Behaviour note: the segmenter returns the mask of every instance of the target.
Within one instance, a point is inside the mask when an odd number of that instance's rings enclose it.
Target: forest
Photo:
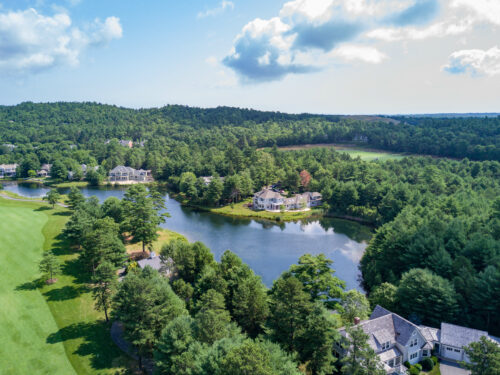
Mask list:
[[[0,163],[19,163],[19,175],[27,177],[44,163],[53,163],[53,179],[66,180],[68,171],[79,173],[80,164],[99,165],[99,171],[86,176],[91,183],[100,183],[111,168],[121,165],[150,169],[157,180],[197,204],[213,207],[243,200],[265,185],[277,183],[289,191],[311,190],[322,192],[324,215],[362,219],[376,229],[361,262],[362,284],[372,305],[379,304],[418,323],[435,326],[444,321],[481,329],[500,337],[500,156],[500,118],[354,118],[338,116],[294,115],[229,108],[202,109],[177,106],[135,110],[89,103],[63,103],[43,104],[23,103],[16,107],[0,107],[0,143],[16,148],[0,147]],[[220,263],[214,262],[202,244],[195,244],[203,259],[189,259],[186,272],[180,271],[178,280],[170,286],[178,298],[175,326],[156,334],[154,343],[147,337],[138,341],[148,355],[154,355],[171,370],[177,364],[169,361],[175,348],[162,346],[160,336],[177,334],[172,329],[182,330],[189,350],[175,355],[198,357],[202,367],[216,365],[215,352],[235,350],[224,360],[238,362],[240,345],[250,346],[245,352],[266,353],[285,364],[294,355],[303,363],[323,363],[324,358],[314,358],[300,333],[284,332],[272,314],[285,314],[284,298],[287,290],[300,289],[300,279],[284,276],[276,281],[270,292],[261,292],[261,282],[231,254],[226,254]],[[89,203],[70,222],[67,235],[82,239],[84,229],[94,225],[93,230],[111,234],[116,252],[107,260],[116,266],[124,259],[117,236],[122,225],[134,226],[121,217],[118,202],[109,202],[99,209],[97,202]],[[385,150],[424,155],[407,157],[401,160],[366,162],[326,148],[281,152],[276,146],[336,142],[358,142]],[[237,306],[236,286],[246,285],[241,292],[270,297],[265,315],[249,323]],[[308,306],[300,322],[292,321],[303,329],[323,324],[325,303],[316,291],[309,296],[299,293],[298,305]],[[145,273],[130,277],[130,288],[152,282],[151,288],[162,288],[156,276]],[[184,243],[164,248],[164,256],[182,265],[181,253],[191,253]],[[217,332],[203,332],[203,319],[215,319],[224,326]],[[144,143],[127,149],[118,143],[122,138]],[[241,337],[228,323],[235,321],[248,337]],[[88,263],[92,273],[98,266],[91,252]],[[207,185],[203,184],[202,176],[220,176]],[[225,332],[231,340],[222,342],[216,333]],[[116,297],[114,311],[120,315],[120,297]],[[264,332],[270,333],[263,342],[255,338]],[[341,301],[346,292],[342,290],[334,297]]]

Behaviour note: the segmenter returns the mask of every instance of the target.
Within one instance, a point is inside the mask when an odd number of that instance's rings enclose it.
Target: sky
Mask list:
[[[0,0],[0,104],[11,105],[22,102],[89,101],[139,108],[178,104],[204,107],[231,106],[296,113],[355,114],[449,113],[456,112],[500,112],[500,0],[191,0],[187,1],[155,0]]]

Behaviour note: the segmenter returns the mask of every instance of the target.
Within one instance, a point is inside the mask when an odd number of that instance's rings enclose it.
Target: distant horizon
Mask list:
[[[167,103],[162,105],[145,107],[137,107],[89,100],[79,101],[64,101],[60,100],[52,101],[36,101],[26,100],[13,104],[0,104],[0,107],[15,107],[26,103],[41,104],[73,103],[76,104],[94,104],[106,106],[112,106],[125,109],[140,110],[160,109],[170,106],[178,106],[206,110],[221,108],[228,108],[264,112],[270,112],[294,115],[330,116],[344,116],[349,117],[360,116],[364,116],[368,117],[373,116],[387,117],[391,116],[398,117],[404,116],[409,117],[433,116],[440,117],[445,117],[449,116],[458,117],[477,117],[484,116],[488,117],[495,116],[500,116],[500,112],[426,112],[392,113],[335,113],[313,112],[295,112],[267,109],[262,109],[250,107],[227,105],[222,104],[214,106],[199,106],[186,104],[172,103]]]

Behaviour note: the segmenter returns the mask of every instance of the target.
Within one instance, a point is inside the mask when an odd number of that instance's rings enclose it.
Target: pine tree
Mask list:
[[[96,270],[95,275],[93,278],[94,287],[92,292],[97,310],[104,311],[106,322],[109,322],[108,311],[111,305],[112,299],[117,287],[117,275],[114,266],[110,262],[106,261],[98,266]]]
[[[361,327],[355,327],[346,328],[347,338],[346,342],[343,343],[343,347],[346,352],[346,356],[341,360],[342,364],[341,373],[347,375],[386,375],[382,365],[373,349],[369,346],[368,341],[369,336],[365,333]]]
[[[43,257],[39,264],[39,269],[45,276],[47,280],[51,283],[55,282],[54,276],[60,273],[60,264],[57,258],[50,249],[49,251],[44,252]]]

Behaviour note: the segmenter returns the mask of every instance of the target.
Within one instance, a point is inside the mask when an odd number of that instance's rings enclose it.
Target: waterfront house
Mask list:
[[[52,164],[43,164],[40,169],[40,170],[37,171],[37,176],[42,177],[46,177],[50,176],[50,175]]]
[[[128,183],[138,182],[143,183],[148,182],[152,182],[153,180],[152,174],[150,170],[145,170],[141,169],[137,170],[133,168],[124,166],[117,166],[109,172],[109,182]]]
[[[478,340],[484,336],[496,342],[487,332],[445,323],[441,323],[440,329],[415,324],[377,305],[372,314],[368,320],[362,321],[356,320],[355,324],[360,327],[369,336],[368,343],[378,356],[383,364],[387,374],[401,375],[406,374],[406,367],[402,364],[407,361],[411,364],[415,364],[434,354],[443,359],[454,361],[469,361],[462,348]],[[334,344],[334,351],[340,358],[347,353],[340,341]],[[342,328],[339,332],[344,340],[348,337],[346,330]]]
[[[16,177],[17,170],[18,164],[0,164],[0,178],[9,178]]]
[[[151,252],[148,258],[137,261],[139,268],[143,269],[148,266],[157,271],[166,277],[171,277],[172,273],[173,264],[173,260],[169,257],[164,263],[161,258],[161,257],[154,252]]]
[[[321,205],[322,201],[322,197],[320,193],[316,192],[308,192],[301,194],[296,194],[290,198],[285,197],[280,193],[269,188],[265,188],[255,194],[253,200],[253,208],[258,210],[275,211],[279,211],[283,208],[285,211],[300,210]]]

